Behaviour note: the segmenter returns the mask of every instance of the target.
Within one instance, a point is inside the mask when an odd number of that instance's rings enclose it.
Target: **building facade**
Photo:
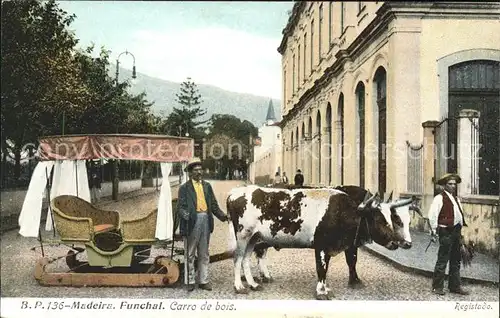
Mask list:
[[[458,171],[464,179],[458,191],[466,204],[480,205],[495,224],[496,233],[485,245],[498,247],[498,225],[493,220],[497,217],[500,179],[499,169],[500,47],[500,4],[495,2],[324,2],[300,1],[295,3],[278,50],[282,56],[282,145],[283,166],[285,171],[303,170],[306,185],[322,185],[355,184],[384,194],[393,190],[396,197],[414,194],[422,196],[426,209],[435,192],[434,182],[443,172]],[[479,224],[471,226],[471,231],[478,231]]]
[[[258,143],[256,143],[253,149],[253,162],[251,168],[250,181],[259,184],[268,184],[273,182],[276,171],[282,176],[282,142],[281,129],[275,115],[274,106],[270,100],[265,122],[258,130]]]

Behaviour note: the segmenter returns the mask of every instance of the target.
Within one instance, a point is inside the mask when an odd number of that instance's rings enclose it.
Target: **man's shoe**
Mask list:
[[[211,291],[212,289],[212,287],[210,283],[205,283],[207,284],[201,284],[200,283],[199,288],[204,290]]]
[[[441,288],[435,288],[431,291],[435,294],[440,295],[440,296],[445,295],[445,293],[443,289]]]
[[[471,294],[469,292],[465,290],[460,287],[461,288],[455,289],[450,289],[450,293],[453,293],[463,295],[467,295]]]
[[[187,286],[187,290],[188,292],[192,292],[195,288],[195,285],[193,284],[188,284]]]

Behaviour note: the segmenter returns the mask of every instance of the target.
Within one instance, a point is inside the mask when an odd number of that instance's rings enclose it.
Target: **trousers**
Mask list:
[[[208,218],[208,214],[204,212],[198,212],[195,226],[190,235],[184,238],[184,249],[185,253],[184,272],[184,280],[186,284],[195,284],[197,274],[198,280],[199,284],[204,284],[208,283],[209,250],[209,243],[210,235]],[[196,256],[197,258],[197,271],[194,267]]]
[[[461,256],[460,252],[461,234],[462,225],[455,225],[457,226],[443,228],[438,226],[439,244],[438,256],[434,270],[432,287],[436,289],[441,289],[444,287],[445,271],[449,261],[449,271],[448,288],[451,290],[455,290],[459,289],[461,285],[460,272],[460,268]]]
[[[91,194],[91,203],[95,203],[98,202],[99,198],[99,189],[94,187],[93,186],[90,190]]]

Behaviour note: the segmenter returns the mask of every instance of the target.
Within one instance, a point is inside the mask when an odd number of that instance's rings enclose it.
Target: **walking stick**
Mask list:
[[[189,237],[191,233],[190,228],[190,223],[188,218],[187,230],[188,229],[186,237],[186,247],[184,252],[185,256],[186,268],[187,279],[186,288],[189,289],[189,278],[190,280],[189,273],[190,273],[189,268]]]
[[[431,244],[435,242],[434,238],[434,234],[431,226],[429,218],[423,218],[426,220],[429,227],[431,231],[431,238],[425,250],[426,253],[427,251],[431,245]]]
[[[51,220],[53,232],[53,237],[57,236],[56,235],[54,222],[54,218],[51,206],[51,199],[50,194],[52,187],[52,181],[50,177],[49,176],[47,169],[46,169],[45,173],[46,171],[47,184],[46,188],[47,192],[48,210],[50,211],[51,216]],[[55,170],[55,167],[52,168]]]

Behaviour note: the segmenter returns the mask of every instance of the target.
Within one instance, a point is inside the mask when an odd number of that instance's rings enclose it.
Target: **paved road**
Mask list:
[[[214,288],[212,292],[197,290],[188,294],[184,288],[93,288],[47,287],[39,286],[33,277],[34,263],[41,252],[29,250],[38,244],[36,239],[20,237],[15,230],[2,234],[1,247],[1,297],[8,297],[89,297],[156,298],[241,299],[313,299],[316,282],[316,275],[313,251],[293,249],[277,251],[272,250],[268,253],[270,270],[275,279],[273,283],[265,285],[263,291],[251,293],[247,295],[235,295],[233,291],[233,268],[232,259],[211,264],[210,271]],[[497,288],[479,285],[469,285],[465,286],[473,293],[469,296],[460,296],[449,294],[441,298],[430,293],[430,279],[418,275],[400,271],[390,264],[364,251],[359,251],[358,272],[365,285],[362,289],[354,290],[347,287],[348,273],[343,254],[333,258],[329,266],[328,281],[336,299],[347,300],[435,300],[478,301],[498,301],[499,297]],[[108,205],[126,215],[135,211],[144,211],[155,206],[157,194],[153,193]],[[210,245],[211,254],[224,252],[227,242],[227,225],[217,221]],[[225,196],[228,190],[239,183],[234,181],[214,182],[214,187],[221,206],[225,210]],[[67,252],[65,248],[49,247],[49,251],[54,254]],[[155,249],[154,254],[166,254],[165,250]]]

